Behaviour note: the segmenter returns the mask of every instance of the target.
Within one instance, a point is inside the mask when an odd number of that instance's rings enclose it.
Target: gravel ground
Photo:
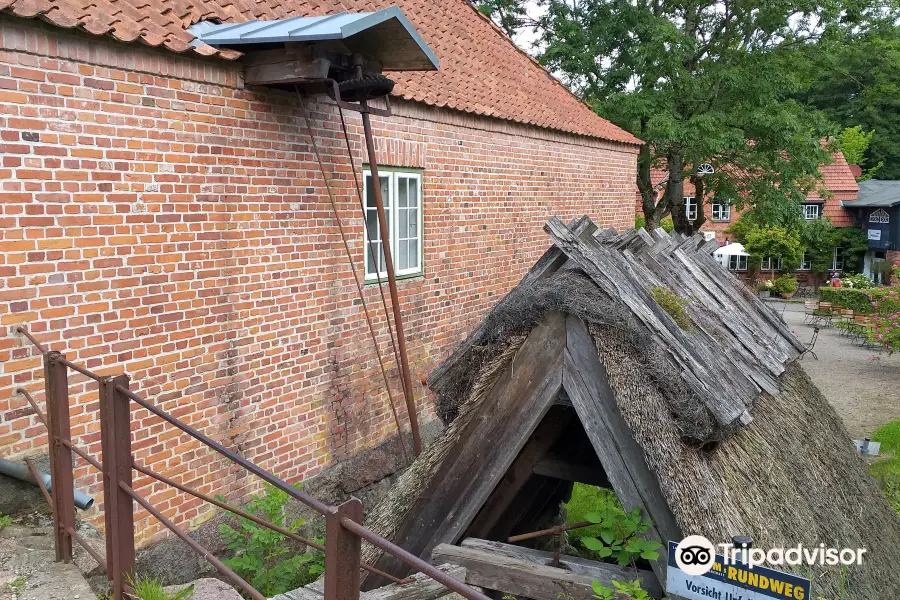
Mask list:
[[[802,359],[801,364],[842,418],[851,436],[855,439],[861,439],[886,423],[900,419],[900,352],[892,355],[856,345],[833,328],[822,328],[814,350],[818,356],[818,360],[809,355]],[[781,314],[799,339],[805,343],[813,337],[813,327],[804,323],[804,304],[772,302],[768,305]]]

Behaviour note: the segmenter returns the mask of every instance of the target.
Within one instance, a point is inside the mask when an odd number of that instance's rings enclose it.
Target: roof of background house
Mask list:
[[[846,201],[841,204],[847,208],[874,207],[891,207],[900,204],[900,180],[869,180],[859,183],[859,191],[858,200]]]
[[[860,189],[850,168],[842,152],[837,150],[832,156],[833,162],[820,168],[824,188],[829,192],[837,196],[844,196],[856,194]],[[654,185],[663,184],[668,174],[666,170],[653,168],[651,172],[651,179]],[[818,190],[811,190],[807,196],[807,200],[814,201],[824,201]],[[686,179],[684,185],[684,195],[692,195],[694,191],[694,185]]]
[[[0,0],[0,9],[24,18],[38,17],[60,27],[80,29],[96,35],[107,35],[124,42],[138,42],[151,46],[162,46],[174,52],[235,59],[241,54],[232,50],[219,50],[207,45],[191,46],[194,36],[185,30],[191,25],[204,20],[235,23],[255,19],[268,20],[301,15],[324,15],[344,11],[372,11],[395,4],[403,11],[440,60],[440,70],[429,73],[407,72],[391,74],[397,83],[394,95],[431,105],[582,135],[631,144],[641,144],[640,140],[596,114],[567,90],[532,58],[518,48],[491,22],[465,0],[269,0],[82,0]]]

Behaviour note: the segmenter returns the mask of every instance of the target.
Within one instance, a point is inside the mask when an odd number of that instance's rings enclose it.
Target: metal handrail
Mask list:
[[[242,467],[324,516],[333,518],[338,515],[338,508],[327,505],[290,485],[172,416],[122,385],[116,384],[114,389],[125,397]],[[345,529],[469,600],[490,600],[487,596],[448,575],[420,558],[373,532],[360,523],[346,517],[339,517],[339,523]],[[122,481],[117,483],[121,489],[231,581],[243,589],[255,600],[266,600],[260,593],[158,511],[144,498]],[[325,550],[325,547],[198,492],[132,462],[131,467],[137,471],[236,514],[247,518],[263,526],[320,550]],[[100,383],[108,382],[110,378],[99,375],[59,356],[57,360],[62,364]],[[102,471],[102,465],[68,440],[56,440]],[[70,529],[68,533],[100,564],[106,568],[106,563],[83,539]],[[400,580],[371,566],[360,564],[360,568],[397,583],[409,583],[409,579]],[[30,403],[40,421],[46,426],[47,422],[31,395],[22,387],[16,391],[22,393]],[[43,355],[49,352],[23,326],[17,328]],[[41,486],[46,499],[53,506],[49,493]],[[35,469],[26,459],[30,469]]]

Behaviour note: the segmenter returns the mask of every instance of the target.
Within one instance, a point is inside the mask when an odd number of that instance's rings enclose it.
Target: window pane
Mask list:
[[[418,209],[409,209],[409,227],[408,231],[409,233],[408,237],[418,237]]]
[[[366,198],[367,207],[376,208],[375,195],[375,191],[372,185],[372,179],[371,174],[366,174],[365,178]],[[381,182],[382,197],[382,201],[386,209],[390,207],[389,178],[390,177],[379,174],[379,178]]]
[[[411,178],[409,180],[409,207],[419,207],[419,190],[418,188],[420,180]]]
[[[419,244],[418,240],[414,239],[408,242],[409,247],[408,251],[409,259],[409,268],[420,268],[419,257]]]
[[[398,232],[399,236],[399,239],[403,239],[409,237],[407,234],[409,227],[408,220],[409,222],[409,213],[410,211],[404,208],[400,208],[398,212],[399,224]],[[402,184],[401,187],[402,190]]]
[[[398,193],[398,205],[401,209],[407,207],[408,190],[409,184],[409,180],[405,178],[398,177],[397,183]]]

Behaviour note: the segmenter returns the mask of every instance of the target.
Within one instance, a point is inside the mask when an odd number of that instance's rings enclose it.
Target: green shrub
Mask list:
[[[587,515],[595,510],[599,506],[615,505],[622,511],[621,505],[613,490],[575,482],[569,503],[562,504],[566,510],[566,524],[570,525],[587,521]],[[571,538],[576,539],[587,536],[596,537],[600,535],[601,529],[598,525],[575,530],[571,530],[569,534]]]
[[[593,596],[598,600],[650,600],[649,594],[641,588],[641,581],[639,580],[624,583],[616,580],[612,580],[613,588],[607,587],[594,580],[592,583]]]
[[[194,589],[193,585],[184,588],[180,591],[176,593],[169,593],[165,591],[162,584],[159,579],[143,576],[133,577],[128,575],[127,582],[134,592],[134,596],[139,600],[189,600],[193,595]]]
[[[791,275],[783,275],[783,276],[776,278],[773,283],[772,292],[782,295],[795,293],[798,288],[798,283],[796,277]]]
[[[682,329],[686,331],[691,328],[692,322],[685,309],[691,302],[691,300],[682,298],[668,288],[661,286],[657,286],[652,288],[651,292],[655,301],[676,323]]]
[[[865,290],[853,288],[847,288],[819,287],[819,293],[820,301],[830,303],[835,307],[850,309],[857,313],[866,314],[873,312],[872,302]]]
[[[12,518],[8,515],[0,513],[0,529],[7,527],[12,525]]]
[[[226,546],[235,553],[234,557],[222,561],[265,596],[270,597],[301,587],[315,580],[324,568],[324,557],[320,551],[297,554],[286,536],[259,525],[245,518],[241,518],[237,529],[225,524],[220,527]],[[303,519],[298,519],[286,524],[285,508],[290,498],[287,493],[267,483],[264,495],[254,496],[247,507],[247,511],[275,525],[295,532],[303,523]]]

